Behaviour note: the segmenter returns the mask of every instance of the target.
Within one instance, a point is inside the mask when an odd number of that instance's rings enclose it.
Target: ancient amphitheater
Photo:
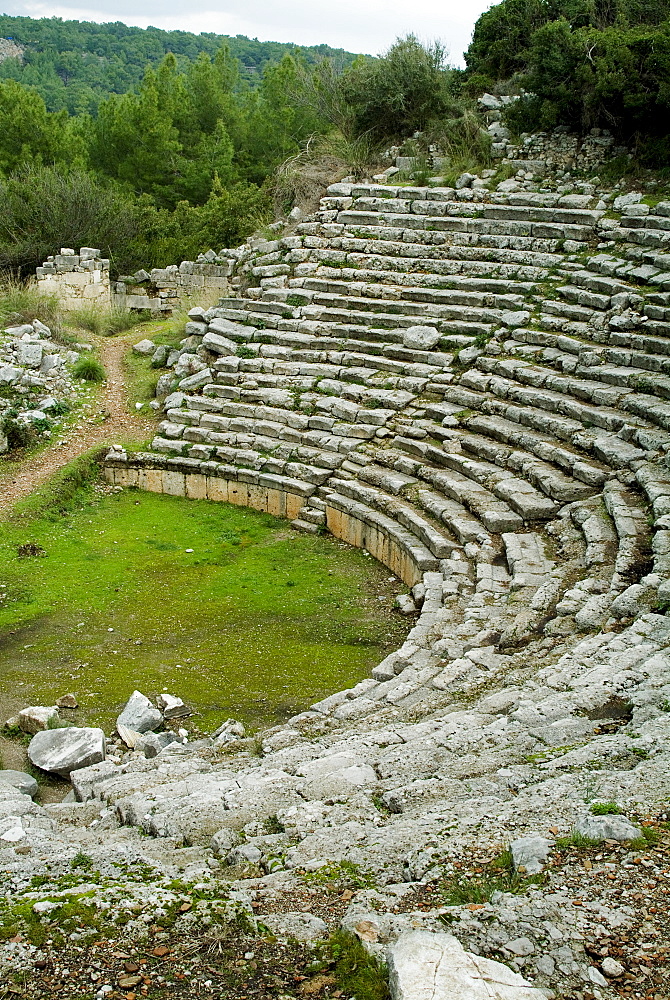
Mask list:
[[[406,582],[419,615],[405,642],[355,688],[334,694],[263,736],[260,753],[231,739],[225,757],[206,746],[164,752],[151,760],[138,753],[72,773],[77,802],[35,810],[33,835],[97,850],[153,851],[136,830],[154,837],[169,868],[167,846],[185,842],[200,849],[193,871],[204,871],[214,855],[257,866],[232,886],[256,918],[299,891],[304,873],[349,862],[369,874],[370,886],[355,891],[341,920],[379,952],[407,931],[455,935],[471,954],[504,962],[535,988],[475,960],[467,988],[426,984],[432,938],[413,939],[424,964],[423,991],[394,983],[397,997],[667,997],[667,943],[645,910],[647,896],[670,890],[662,856],[644,854],[645,830],[667,819],[670,769],[670,410],[670,203],[649,206],[636,194],[617,199],[583,183],[580,193],[543,192],[522,177],[493,191],[343,183],[330,186],[317,214],[274,241],[253,240],[230,255],[234,294],[209,311],[192,310],[187,339],[160,384],[166,413],[149,453],[109,452],[105,475],[116,485],[247,505],[288,518],[299,531],[328,531],[373,555]],[[488,901],[424,905],[429,887],[512,844],[519,874],[541,873],[523,893],[495,892]],[[575,832],[600,844],[586,864],[576,848],[554,869],[551,852]],[[616,943],[627,936],[654,962],[631,964]],[[626,887],[627,869],[647,872],[636,893]],[[593,803],[617,803],[619,815],[594,815]],[[266,832],[270,816],[281,832]]]

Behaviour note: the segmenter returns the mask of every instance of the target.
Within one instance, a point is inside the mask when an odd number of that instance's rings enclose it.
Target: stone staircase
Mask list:
[[[183,343],[157,388],[166,410],[149,454],[109,456],[108,477],[116,483],[252,505],[289,518],[300,531],[327,531],[370,552],[407,583],[422,614],[401,652],[366,682],[356,711],[370,710],[402,688],[402,699],[444,689],[445,663],[438,646],[455,614],[493,626],[496,647],[517,646],[540,634],[561,636],[619,626],[670,597],[665,562],[670,554],[670,377],[670,257],[658,252],[670,235],[670,207],[624,206],[621,220],[593,195],[423,188],[341,183],[330,186],[315,217],[277,240],[253,240],[232,254],[232,294],[208,311],[192,310]],[[427,657],[408,691],[408,649],[423,649]]]

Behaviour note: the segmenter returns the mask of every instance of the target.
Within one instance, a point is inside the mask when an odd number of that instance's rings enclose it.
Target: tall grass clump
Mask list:
[[[68,323],[75,328],[87,331],[99,336],[109,336],[128,330],[137,325],[151,319],[151,313],[147,309],[137,313],[127,309],[112,308],[108,310],[93,306],[83,306],[68,313]]]
[[[0,324],[2,328],[31,322],[36,318],[49,328],[54,340],[59,340],[63,335],[63,315],[57,296],[44,294],[40,292],[35,284],[19,280],[11,273],[0,276]]]
[[[74,376],[85,381],[96,382],[103,382],[106,377],[105,370],[103,366],[96,358],[88,356],[82,356],[74,365],[72,369]]]

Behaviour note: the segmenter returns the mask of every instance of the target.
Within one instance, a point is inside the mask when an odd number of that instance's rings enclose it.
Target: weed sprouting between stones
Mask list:
[[[525,876],[514,870],[511,851],[505,850],[497,857],[491,860],[485,867],[475,874],[456,873],[445,878],[439,885],[439,891],[446,906],[457,906],[470,903],[479,904],[488,903],[495,892],[504,892],[516,894],[524,893],[530,886],[543,884],[543,875]]]

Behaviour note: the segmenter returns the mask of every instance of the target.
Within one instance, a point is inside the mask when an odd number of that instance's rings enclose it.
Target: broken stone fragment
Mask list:
[[[538,834],[517,839],[510,844],[514,867],[518,870],[523,869],[527,875],[532,875],[541,871],[553,845],[554,841]]]
[[[392,1000],[505,1000],[545,1000],[545,994],[531,986],[526,980],[503,964],[465,951],[459,941],[450,934],[434,934],[424,930],[402,934],[388,950],[389,983]]]
[[[42,770],[68,778],[71,772],[105,760],[106,747],[104,733],[100,728],[66,728],[37,732],[28,746],[28,756],[31,762]]]
[[[167,693],[162,693],[156,700],[157,707],[162,713],[165,720],[188,716],[192,714],[190,710],[184,703],[182,699],[171,695]]]
[[[0,770],[0,787],[4,785],[13,787],[22,793],[33,798],[37,795],[38,789],[38,783],[31,775],[24,772],[11,769]]]
[[[56,700],[56,706],[59,708],[74,709],[78,708],[78,703],[74,694],[69,693]]]
[[[135,690],[130,697],[123,710],[117,719],[117,728],[120,724],[137,733],[141,733],[156,730],[162,721],[162,715],[152,704],[150,700],[140,692]]]
[[[41,706],[33,706],[24,709],[18,713],[18,722],[19,728],[24,732],[30,734],[34,734],[42,730],[48,729],[50,721],[59,719],[58,709],[54,706],[47,707]]]

